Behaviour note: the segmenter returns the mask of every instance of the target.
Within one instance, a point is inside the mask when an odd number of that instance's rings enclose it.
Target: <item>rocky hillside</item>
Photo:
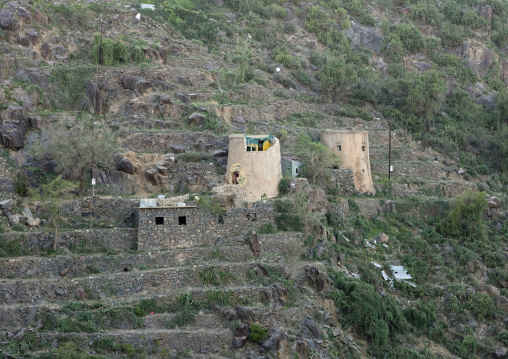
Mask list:
[[[135,1],[22,1],[0,3],[0,258],[0,313],[0,358],[184,358],[368,358],[503,358],[507,357],[508,215],[506,208],[508,185],[508,4],[501,0],[458,0],[454,1],[384,0],[372,2],[356,0],[287,1],[281,0],[158,0],[147,6]],[[317,143],[322,129],[367,129],[376,195],[356,192],[347,171],[329,168],[315,184],[303,179],[281,181],[281,196],[268,202],[275,215],[271,226],[255,226],[262,246],[259,258],[248,248],[250,233],[241,231],[217,240],[213,233],[201,247],[137,250],[136,215],[139,199],[163,194],[220,214],[232,205],[210,191],[224,183],[229,133],[274,134],[279,138],[283,155],[301,154],[302,133]],[[392,175],[388,179],[388,151],[390,127]],[[407,269],[411,283],[396,278]],[[98,181],[92,196],[92,168]]]

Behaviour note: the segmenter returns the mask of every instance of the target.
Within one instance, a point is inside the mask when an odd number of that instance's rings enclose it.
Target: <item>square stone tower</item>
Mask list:
[[[226,176],[226,182],[231,185],[241,187],[241,192],[245,195],[245,200],[250,201],[260,200],[264,194],[268,198],[276,197],[279,193],[278,189],[279,183],[282,177],[281,164],[280,144],[277,138],[272,135],[253,135],[235,134],[229,136],[229,149]]]
[[[341,167],[352,170],[354,175],[354,182],[356,190],[374,194],[375,192],[371,174],[369,154],[369,143],[367,131],[346,130],[323,130],[320,136],[321,142],[332,150],[341,159]]]

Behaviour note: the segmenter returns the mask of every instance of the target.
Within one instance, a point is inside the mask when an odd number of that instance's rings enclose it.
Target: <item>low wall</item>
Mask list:
[[[132,249],[136,248],[136,229],[123,229],[119,230],[109,229],[97,229],[95,230],[86,230],[64,231],[59,232],[57,244],[57,248],[62,249],[68,249],[73,246],[95,246],[99,252],[100,247],[117,249],[121,250]],[[1,235],[6,242],[15,240],[19,240],[22,249],[35,254],[46,249],[53,249],[54,236],[54,232],[14,232]]]

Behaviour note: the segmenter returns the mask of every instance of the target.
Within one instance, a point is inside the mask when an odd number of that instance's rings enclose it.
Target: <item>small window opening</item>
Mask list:
[[[264,142],[263,140],[259,140],[258,143],[258,151],[263,151],[263,146]]]
[[[232,175],[232,184],[238,184],[239,171],[234,171]]]
[[[365,169],[362,169],[362,172],[365,172]]]
[[[224,217],[222,216],[218,216],[218,224],[224,224]]]
[[[163,225],[164,223],[164,217],[156,217],[155,220],[155,224],[158,225]]]
[[[365,146],[362,146],[362,151],[365,152]]]
[[[336,146],[338,147],[338,151],[341,151],[341,145]]]
[[[188,224],[186,222],[186,216],[179,216],[178,219],[179,225],[184,225]]]
[[[252,151],[252,146],[247,146],[247,150],[248,152]]]
[[[298,173],[298,168],[295,168],[296,173]]]

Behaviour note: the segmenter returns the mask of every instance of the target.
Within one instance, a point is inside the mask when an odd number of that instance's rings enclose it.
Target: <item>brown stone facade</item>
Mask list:
[[[363,192],[375,193],[371,172],[369,152],[369,140],[367,131],[340,130],[326,130],[321,133],[321,142],[332,150],[341,159],[341,168],[349,169],[353,171],[354,177],[354,183],[356,190]]]
[[[265,203],[260,203],[251,208],[235,208],[220,215],[214,214],[196,207],[150,207],[138,209],[138,249],[157,248],[194,247],[202,245],[213,245],[220,238],[229,237],[256,230],[264,224],[274,223],[273,207]]]
[[[279,183],[282,177],[281,163],[280,144],[276,137],[268,135],[248,136],[241,134],[229,135],[229,149],[226,176],[226,182],[239,188],[235,191],[241,194],[246,201],[259,201],[264,194],[268,198],[272,198],[277,196]]]

